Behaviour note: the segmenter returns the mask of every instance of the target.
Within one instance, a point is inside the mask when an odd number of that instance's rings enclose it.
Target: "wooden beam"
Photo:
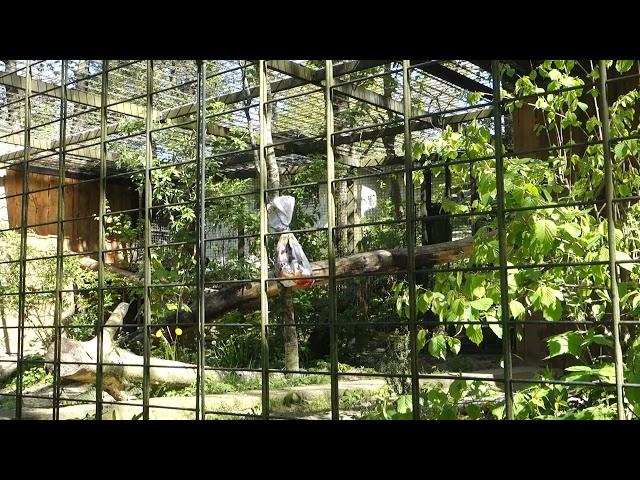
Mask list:
[[[426,64],[416,67],[416,68],[454,85],[464,90],[472,92],[481,92],[486,99],[491,99],[493,90],[489,87],[479,82],[445,66],[440,64]],[[411,60],[411,65],[427,62],[427,60]]]
[[[66,96],[68,101],[93,107],[101,107],[101,97],[99,95],[66,87]],[[61,87],[40,80],[32,79],[31,84],[31,88],[34,95],[39,93],[56,98],[62,98]],[[128,115],[144,118],[146,114],[146,107],[129,102],[124,102],[109,106],[109,110]],[[26,78],[15,73],[0,78],[0,84],[26,90]],[[109,103],[116,102],[112,99],[109,99]]]
[[[209,103],[221,102],[227,105],[237,103],[241,101],[257,97],[259,93],[258,87],[253,87],[248,90],[244,90],[222,95],[208,100]],[[158,113],[157,118],[160,122],[196,113],[196,106],[195,102],[190,102],[165,110]],[[297,79],[286,79],[270,83],[272,92],[276,92],[290,89],[303,85],[308,82]]]
[[[65,147],[90,140],[95,139],[100,137],[100,127],[67,136],[65,143]],[[32,148],[54,152],[58,151],[60,144],[59,140],[39,140],[32,137],[30,144]],[[99,146],[86,147],[67,152],[73,155],[85,156],[96,159],[100,159],[99,150]],[[0,143],[7,143],[24,146],[24,134],[14,134],[0,138]],[[24,157],[24,148],[15,152],[8,153],[0,156],[0,162],[5,162]],[[107,126],[107,135],[118,132],[118,124],[112,124]]]
[[[334,90],[350,97],[389,111],[399,114],[404,114],[404,107],[403,103],[367,89],[359,87],[353,84],[335,86]],[[268,67],[274,70],[308,82],[316,85],[321,86],[322,82],[317,75],[316,71],[308,67],[296,63],[289,60],[273,60],[267,62]],[[418,109],[412,109],[412,115],[415,116],[427,113]]]
[[[432,128],[443,128],[447,125],[453,125],[479,119],[491,117],[493,113],[491,106],[483,109],[450,115],[440,118],[423,118],[418,121],[411,121],[411,131],[419,131]],[[400,124],[395,126],[387,126],[354,132],[334,135],[334,145],[338,146],[357,142],[374,140],[404,134],[404,126]],[[326,148],[326,139],[302,139],[301,140],[287,144],[287,152],[302,155],[321,152]],[[222,165],[231,166],[245,163],[249,163],[253,166],[253,157],[251,153],[240,155],[233,155],[233,159],[226,162],[222,158]]]
[[[310,83],[314,82],[320,78],[324,78],[324,69],[314,70],[310,69],[314,74],[313,82],[309,80],[298,78],[290,78],[272,82],[270,86],[273,93],[284,91]],[[353,61],[334,66],[334,75],[338,76],[374,67],[390,62],[386,60],[378,60],[374,61]],[[258,97],[259,93],[258,86],[252,88],[222,95],[208,101],[211,102],[221,102],[227,105],[237,103],[244,100]],[[159,112],[157,119],[161,121],[171,118],[175,118],[196,113],[196,104],[191,102]]]

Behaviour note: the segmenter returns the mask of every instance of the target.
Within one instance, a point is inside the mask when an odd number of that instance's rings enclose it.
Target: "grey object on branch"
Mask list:
[[[289,226],[291,222],[295,205],[295,198],[291,196],[278,196],[269,203],[267,207],[268,219],[268,226],[270,233],[285,232],[289,230]]]

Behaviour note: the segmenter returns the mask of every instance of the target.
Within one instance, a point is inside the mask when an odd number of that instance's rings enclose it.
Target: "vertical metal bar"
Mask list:
[[[334,83],[333,76],[333,65],[332,60],[325,60],[325,103],[327,178],[327,227],[328,249],[329,281],[328,295],[329,299],[330,356],[331,398],[331,404],[332,420],[339,420],[339,398],[337,330],[336,322],[337,316],[337,299],[335,272],[335,241],[334,237],[335,219],[335,202],[334,191],[335,169],[333,143],[334,124],[332,88]]]
[[[196,407],[197,419],[204,420],[206,407],[205,402],[205,313],[204,287],[206,259],[205,236],[205,194],[206,172],[205,164],[206,130],[206,63],[200,59],[197,63],[197,119],[198,129],[197,140],[198,144],[197,149],[198,181],[197,195],[198,213],[197,233],[198,237],[196,245],[198,274],[197,283],[198,310],[198,359]]]
[[[59,140],[60,144],[59,155],[58,187],[57,222],[56,273],[54,323],[54,357],[53,380],[53,420],[59,420],[60,381],[60,363],[61,321],[63,306],[63,298],[62,294],[64,269],[63,264],[64,242],[64,195],[65,173],[65,153],[67,114],[67,107],[66,86],[68,64],[67,60],[62,60],[61,67],[61,94],[59,134]]]
[[[412,114],[410,85],[409,80],[409,60],[402,60],[403,82],[404,139],[405,194],[406,211],[407,271],[409,294],[409,323],[410,345],[410,362],[412,393],[412,414],[414,420],[420,420],[420,398],[417,341],[416,310],[415,246],[415,210],[413,176],[412,171],[413,166],[411,133],[410,124]]]
[[[509,304],[506,246],[506,237],[504,195],[504,170],[502,146],[502,117],[500,65],[498,60],[492,60],[491,64],[493,84],[493,100],[496,170],[497,198],[497,214],[499,249],[500,296],[501,316],[503,331],[503,353],[506,419],[513,420],[512,373],[511,332]]]
[[[269,349],[267,333],[267,328],[269,319],[267,289],[268,267],[268,261],[266,243],[268,231],[267,226],[266,196],[267,182],[267,173],[265,143],[266,130],[267,82],[266,62],[260,59],[258,63],[259,71],[259,107],[260,137],[259,148],[260,202],[259,206],[260,210],[260,275],[261,289],[260,293],[261,313],[262,362],[262,414],[265,419],[269,419]]]
[[[622,386],[623,380],[623,360],[620,339],[620,304],[618,287],[616,262],[617,252],[615,238],[615,221],[613,207],[614,188],[610,147],[610,139],[609,110],[606,87],[607,77],[607,70],[605,60],[599,60],[600,78],[600,97],[603,128],[602,127],[605,170],[606,214],[607,218],[609,255],[609,269],[611,281],[611,292],[613,323],[613,331],[616,393],[617,415],[619,420],[625,419],[623,390]]]
[[[150,354],[149,326],[151,322],[151,309],[150,294],[151,276],[150,257],[151,253],[150,246],[152,241],[151,228],[152,184],[151,180],[152,152],[152,111],[153,104],[152,100],[153,82],[153,60],[147,60],[147,96],[145,117],[146,121],[145,183],[144,214],[145,223],[144,229],[144,314],[143,363],[144,367],[143,376],[143,420],[149,420]]]
[[[17,367],[16,388],[16,419],[22,419],[22,404],[24,349],[24,333],[26,294],[26,267],[27,245],[28,201],[29,177],[29,172],[31,128],[31,61],[28,60],[26,65],[25,90],[25,118],[23,170],[23,176],[21,214],[21,225],[19,280],[18,323]]]
[[[98,227],[98,303],[97,326],[97,356],[98,360],[96,368],[96,420],[102,420],[103,365],[104,361],[104,316],[104,243],[105,233],[104,218],[106,207],[106,182],[107,166],[106,161],[107,153],[106,149],[107,125],[107,112],[108,78],[109,60],[103,60],[102,67],[101,84],[100,153],[99,198]]]

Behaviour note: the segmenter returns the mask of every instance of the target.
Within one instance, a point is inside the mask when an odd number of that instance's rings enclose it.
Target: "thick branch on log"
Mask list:
[[[342,258],[336,259],[336,273],[337,277],[353,274],[364,274],[380,272],[387,272],[392,273],[406,269],[407,261],[407,249],[396,249],[394,250],[379,250],[361,253]],[[213,321],[234,310],[239,309],[246,311],[259,308],[260,288],[259,282],[248,282],[248,283],[225,288],[219,291],[207,294],[205,298],[205,316],[207,321]],[[470,257],[473,251],[473,240],[471,236],[461,240],[437,244],[415,247],[415,267],[427,267],[451,262]],[[328,261],[324,260],[311,263],[314,276],[329,276],[329,271]],[[269,297],[277,296],[281,287],[277,282],[269,282],[267,293]],[[187,326],[194,322],[192,314],[182,313],[179,324]],[[328,284],[328,278],[322,278],[315,281],[314,286]],[[192,312],[197,312],[197,304],[190,307]]]
[[[137,282],[141,282],[141,277],[137,274],[128,270],[123,269],[109,264],[104,264],[104,268],[114,274],[128,278]],[[99,266],[99,262],[95,260],[88,257],[83,257],[80,261],[80,265],[83,269],[93,271],[98,271]]]

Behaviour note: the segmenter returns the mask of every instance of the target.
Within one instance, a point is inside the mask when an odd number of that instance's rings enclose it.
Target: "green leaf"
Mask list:
[[[575,238],[579,238],[581,235],[581,229],[578,224],[572,223],[567,223],[560,225],[560,227],[558,227],[568,233],[571,237]]]
[[[396,406],[398,413],[403,414],[410,412],[412,412],[412,395],[403,395],[398,398]]]
[[[482,412],[481,408],[477,405],[473,404],[468,404],[466,408],[467,413],[471,419],[475,420],[480,418],[482,414]]]
[[[474,288],[472,292],[472,295],[479,298],[484,297],[486,291],[484,286],[481,286]]]
[[[618,251],[616,253],[616,261],[624,261],[633,260],[626,252]],[[635,265],[634,263],[621,263],[617,265],[619,266],[619,267],[628,271],[632,272]]]
[[[566,354],[570,354],[577,358],[580,356],[583,343],[583,336],[577,332],[567,332],[547,338],[546,340],[549,352],[547,359],[560,355]]]
[[[418,313],[424,313],[428,311],[429,309],[429,303],[427,300],[426,295],[422,294],[424,295],[417,295],[416,298],[416,306]]]
[[[502,331],[503,333],[502,326],[498,323],[489,323],[489,327],[497,337],[501,339],[502,337]],[[489,322],[497,322],[497,318],[492,316],[487,315],[485,319]]]
[[[468,380],[463,380],[457,379],[452,382],[449,388],[448,392],[454,402],[458,402],[461,399],[468,389]]]
[[[485,311],[489,309],[493,304],[493,300],[491,298],[485,297],[484,297],[471,302],[470,303],[471,307],[472,307],[477,310],[481,311]]]
[[[446,359],[446,340],[444,335],[435,335],[428,341],[428,348],[429,352],[433,357],[438,358]]]
[[[615,69],[620,73],[624,73],[631,69],[633,65],[633,60],[618,60],[615,65]]]
[[[550,80],[554,81],[559,80],[562,76],[561,72],[560,71],[556,69],[553,69],[548,73]]]
[[[454,354],[458,354],[460,350],[461,346],[461,342],[460,339],[453,337],[447,337],[447,343],[450,349]]]
[[[482,327],[478,324],[471,324],[465,326],[466,333],[469,340],[479,346],[483,339]]]
[[[512,300],[509,304],[509,306],[511,314],[514,318],[517,318],[525,315],[526,310],[522,303],[516,300]]]
[[[606,336],[601,334],[595,334],[597,335],[593,335],[590,339],[594,343],[612,348],[614,346],[612,338]]]
[[[425,346],[427,341],[426,339],[427,333],[425,329],[420,329],[417,333],[417,351],[421,351]]]
[[[552,305],[544,309],[543,310],[543,316],[546,320],[551,321],[559,321],[562,316],[563,311],[561,302],[556,300]]]
[[[541,245],[545,251],[549,249],[557,234],[557,228],[556,224],[552,221],[547,219],[543,219],[535,222],[534,236],[539,245]]]
[[[535,291],[531,297],[532,303],[541,309],[551,306],[557,299],[562,301],[562,293],[559,291],[545,285],[540,285]]]

